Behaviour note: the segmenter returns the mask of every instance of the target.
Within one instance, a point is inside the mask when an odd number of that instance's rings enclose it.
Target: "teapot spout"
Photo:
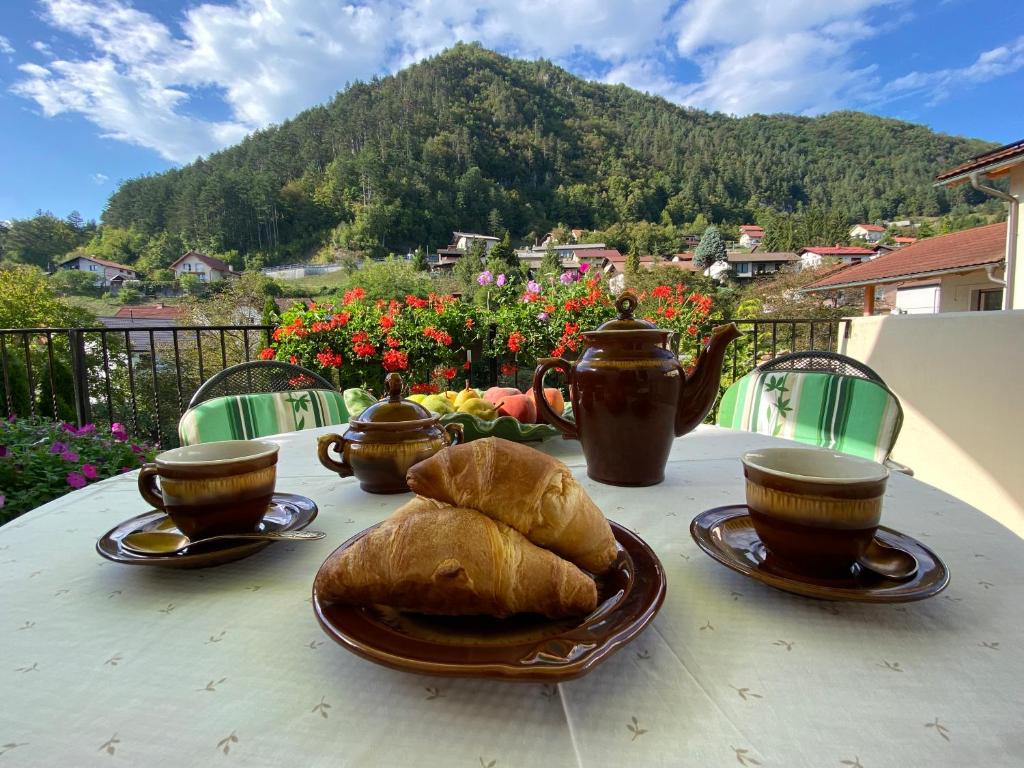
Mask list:
[[[710,411],[718,394],[725,352],[730,342],[742,335],[734,323],[713,328],[708,344],[700,350],[693,372],[686,378],[681,388],[675,420],[675,435],[678,437],[689,432],[702,422]]]

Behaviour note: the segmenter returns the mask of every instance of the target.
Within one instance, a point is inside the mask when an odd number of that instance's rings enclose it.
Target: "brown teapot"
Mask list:
[[[401,398],[402,379],[398,373],[390,373],[384,381],[390,395],[365,409],[358,417],[350,420],[348,429],[343,435],[327,434],[320,437],[318,443],[318,458],[323,465],[343,477],[356,476],[363,490],[372,493],[401,493],[409,490],[405,477],[410,466],[433,455],[443,448],[463,442],[462,424],[440,424],[439,419],[419,404]],[[342,460],[337,461],[328,454],[333,447]]]
[[[725,350],[729,342],[741,335],[734,323],[714,328],[708,344],[702,348],[689,377],[668,345],[672,332],[632,317],[638,302],[635,295],[625,291],[616,302],[619,317],[602,325],[596,330],[582,333],[587,347],[575,364],[561,358],[539,359],[532,384],[539,417],[560,430],[567,439],[580,439],[591,479],[614,485],[643,486],[661,483],[674,438],[689,432],[704,420],[718,395]],[[575,424],[553,411],[543,395],[544,375],[551,368],[561,369],[567,376]]]

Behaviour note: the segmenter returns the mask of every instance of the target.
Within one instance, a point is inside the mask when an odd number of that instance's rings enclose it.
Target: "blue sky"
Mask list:
[[[522,58],[547,58],[586,78],[632,86],[689,106],[735,114],[783,112],[812,115],[839,109],[856,109],[925,124],[938,131],[1005,143],[1024,137],[1024,1],[1011,0],[561,0],[549,4],[533,0],[365,0],[357,4],[338,0],[223,0],[203,3],[186,0],[5,0],[0,6],[0,145],[4,162],[0,181],[0,219],[27,217],[42,207],[62,216],[74,209],[96,219],[119,180],[178,166],[329,98],[347,82],[390,73],[464,39]]]

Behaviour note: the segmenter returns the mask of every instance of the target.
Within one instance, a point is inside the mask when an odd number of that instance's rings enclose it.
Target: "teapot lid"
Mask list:
[[[597,328],[597,332],[606,331],[626,331],[649,330],[660,330],[653,324],[644,320],[635,318],[633,314],[640,302],[632,291],[624,291],[617,300],[615,306],[619,313],[617,318],[606,322]]]
[[[402,379],[398,373],[392,372],[386,376],[385,383],[388,393],[387,397],[382,399],[366,408],[354,421],[362,423],[387,423],[416,421],[434,418],[427,409],[413,401],[401,399]]]

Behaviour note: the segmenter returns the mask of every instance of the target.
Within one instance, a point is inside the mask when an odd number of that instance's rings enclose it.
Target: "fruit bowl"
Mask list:
[[[516,442],[524,442],[541,441],[559,434],[558,430],[548,424],[525,424],[510,416],[502,416],[492,420],[485,420],[471,414],[457,412],[440,416],[441,424],[456,422],[463,426],[464,439],[466,442],[487,437],[497,437]]]

